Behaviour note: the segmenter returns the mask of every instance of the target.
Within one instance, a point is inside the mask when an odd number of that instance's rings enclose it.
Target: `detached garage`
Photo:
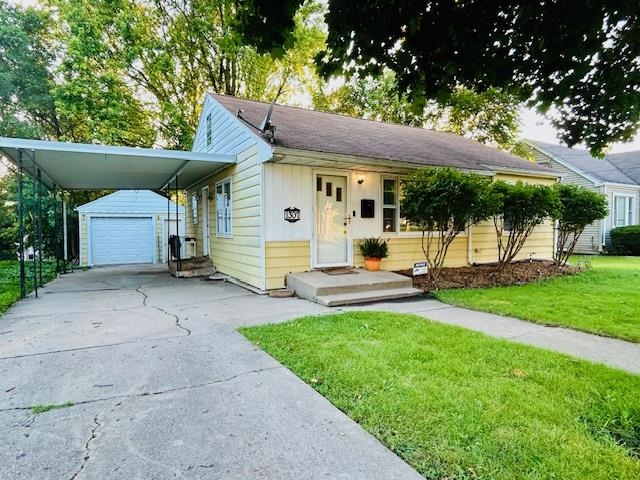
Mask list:
[[[80,266],[87,266],[144,263],[157,263],[168,262],[168,236],[176,234],[176,204],[170,201],[168,217],[166,198],[148,190],[121,190],[76,208],[79,214]],[[184,207],[178,206],[179,229],[178,234],[184,237]]]

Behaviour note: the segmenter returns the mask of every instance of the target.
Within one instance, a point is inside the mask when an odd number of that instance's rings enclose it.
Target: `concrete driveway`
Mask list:
[[[254,294],[231,284],[172,278],[163,267],[133,266],[103,268],[66,275],[43,288],[39,299],[29,298],[17,304],[0,321],[0,479],[135,479],[196,478],[219,479],[414,479],[423,478],[300,380],[237,333],[237,327],[285,320],[308,314],[322,314],[330,310],[299,299],[275,299]],[[73,402],[73,406],[35,415],[26,407]]]

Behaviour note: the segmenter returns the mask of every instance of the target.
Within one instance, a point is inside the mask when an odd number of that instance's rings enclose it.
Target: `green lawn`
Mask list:
[[[20,298],[19,269],[19,262],[10,260],[0,260],[0,283],[1,287],[0,294],[0,314],[4,313],[12,304]],[[55,262],[51,261],[43,261],[42,267],[43,281],[46,283],[55,277]],[[26,265],[27,285],[27,292],[33,291],[33,263],[27,261]]]
[[[593,257],[573,257],[572,261],[583,260],[591,264],[591,268],[583,273],[525,285],[476,289],[460,289],[444,290],[437,293],[436,297],[443,302],[473,309],[511,316],[542,324],[563,326],[592,333],[619,338],[640,343],[640,257],[593,256]]]
[[[303,318],[289,323],[241,329],[243,334],[281,362],[429,479],[638,479],[640,475],[640,377],[539,349],[492,338],[464,329],[430,322],[417,316],[377,312],[353,312],[343,314]]]

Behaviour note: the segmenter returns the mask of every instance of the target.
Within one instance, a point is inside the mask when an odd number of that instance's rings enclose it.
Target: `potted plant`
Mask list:
[[[388,257],[388,248],[387,241],[383,240],[380,238],[370,237],[372,238],[367,238],[358,243],[360,252],[364,258],[364,266],[367,271],[376,271],[380,270],[381,259]]]

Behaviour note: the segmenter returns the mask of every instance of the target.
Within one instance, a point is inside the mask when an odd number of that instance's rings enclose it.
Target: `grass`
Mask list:
[[[437,293],[436,297],[443,302],[478,310],[515,317],[541,324],[562,326],[600,335],[614,337],[634,342],[640,342],[640,257],[593,256],[580,259],[592,265],[588,270],[580,274],[517,286],[444,290]],[[579,260],[574,256],[573,261]]]
[[[376,312],[352,312],[343,314],[304,318],[283,324],[244,328],[242,333],[289,368],[428,479],[635,479],[640,478],[640,377],[551,352],[488,337],[479,333],[436,323],[411,315]]]
[[[35,405],[30,407],[29,408],[33,414],[41,414],[52,410],[66,408],[70,407],[74,405],[72,402],[66,402],[62,404]]]
[[[0,285],[2,285],[0,292],[0,314],[2,314],[14,303],[20,298],[19,267],[19,262],[12,260],[0,260]],[[42,266],[43,282],[48,282],[55,277],[55,261],[43,261]],[[26,262],[27,292],[33,291],[33,262]]]

